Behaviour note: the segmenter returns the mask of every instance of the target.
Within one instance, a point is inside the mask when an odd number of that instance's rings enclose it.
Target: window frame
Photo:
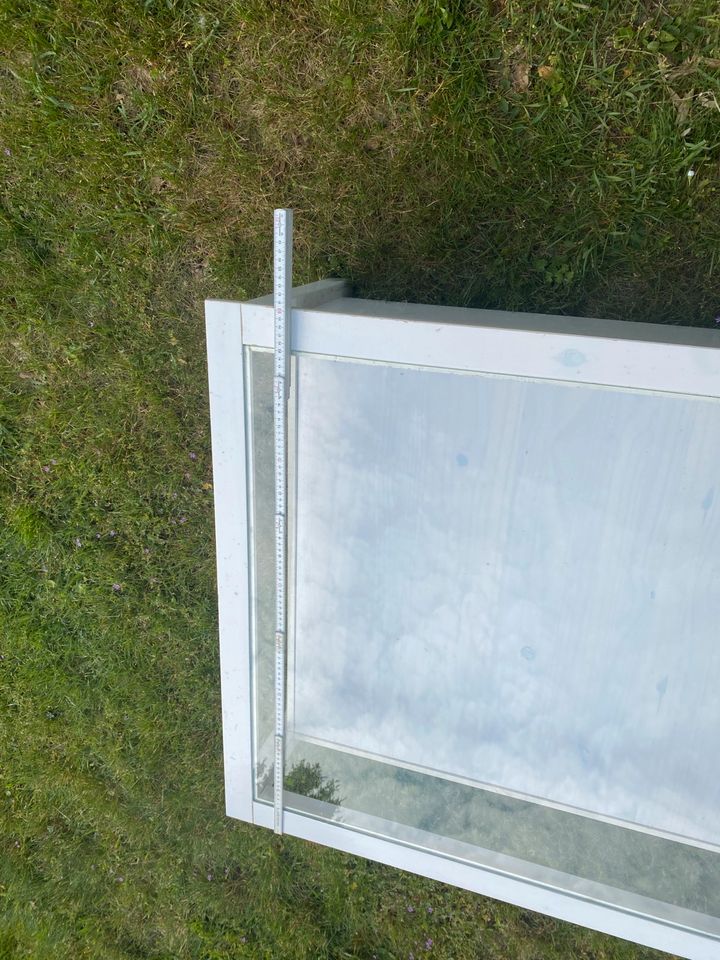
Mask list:
[[[291,351],[370,362],[481,373],[720,398],[720,330],[351,299],[344,281],[326,280],[294,289],[291,317]],[[207,300],[205,306],[215,509],[223,741],[226,811],[230,817],[272,829],[273,805],[255,799],[253,779],[252,572],[251,565],[252,521],[249,468],[250,442],[245,347],[273,349],[273,308],[270,296],[247,302]],[[283,827],[288,834],[371,859],[526,908],[694,960],[716,960],[720,954],[720,919],[716,935],[689,926],[702,915],[489,851],[478,851],[484,862],[464,858],[461,843],[454,857],[425,848],[421,831],[405,830],[403,841],[382,836],[382,820],[343,812],[343,824],[322,819],[325,805],[287,792]]]

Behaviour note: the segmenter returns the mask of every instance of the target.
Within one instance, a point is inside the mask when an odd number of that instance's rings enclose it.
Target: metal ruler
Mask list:
[[[292,278],[292,210],[278,209],[274,213],[274,372],[273,381],[274,403],[275,497],[275,561],[276,583],[275,672],[274,803],[274,830],[276,834],[283,834],[283,804],[286,674],[287,568],[288,539],[287,520],[287,463],[288,403],[290,380],[290,346]]]

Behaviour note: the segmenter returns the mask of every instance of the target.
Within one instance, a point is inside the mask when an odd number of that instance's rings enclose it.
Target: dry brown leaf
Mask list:
[[[542,80],[548,80],[554,76],[556,72],[556,68],[551,65],[547,64],[545,65],[541,65],[538,69],[538,74]]]
[[[716,69],[720,68],[720,59],[696,56],[690,58],[684,62],[674,67],[670,67],[669,61],[660,54],[658,61],[661,70],[669,80],[689,75],[697,71],[698,67],[704,67],[710,69]]]
[[[670,61],[660,55],[658,61],[661,71],[665,73],[668,79],[674,79],[690,75],[696,71],[700,63],[700,57],[694,56],[675,67],[671,67]]]
[[[530,65],[526,62],[516,62],[512,68],[512,87],[515,92],[522,93],[528,90],[530,83]]]
[[[713,91],[703,91],[697,94],[698,101],[702,107],[709,109],[718,109],[720,112],[720,103]]]
[[[684,126],[688,118],[694,94],[693,90],[681,97],[673,90],[668,87],[670,96],[676,111],[676,122],[678,126]]]
[[[130,82],[141,90],[146,91],[150,90],[154,87],[155,83],[153,76],[147,67],[136,64],[129,64],[125,72]]]

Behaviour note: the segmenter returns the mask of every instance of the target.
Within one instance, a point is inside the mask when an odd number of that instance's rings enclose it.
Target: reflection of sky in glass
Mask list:
[[[255,601],[253,608],[253,642],[255,699],[253,720],[258,780],[266,779],[272,760],[265,752],[274,732],[274,635],[275,629],[274,472],[273,420],[273,353],[252,350],[250,355],[251,423],[253,441],[251,482],[252,486],[253,565]]]
[[[397,760],[714,843],[720,843],[720,782],[717,777],[720,687],[718,515],[715,490],[720,475],[720,407],[701,400],[303,358],[299,362],[297,569],[294,721],[297,732]]]

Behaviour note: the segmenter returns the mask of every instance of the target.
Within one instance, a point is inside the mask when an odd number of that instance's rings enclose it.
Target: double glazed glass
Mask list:
[[[720,938],[720,401],[712,398],[352,360],[299,353],[293,375],[291,648],[288,667],[287,800],[290,808],[463,861],[521,874],[533,880]],[[273,497],[271,353],[246,348],[251,464],[254,725],[256,797],[272,800],[273,653]]]

